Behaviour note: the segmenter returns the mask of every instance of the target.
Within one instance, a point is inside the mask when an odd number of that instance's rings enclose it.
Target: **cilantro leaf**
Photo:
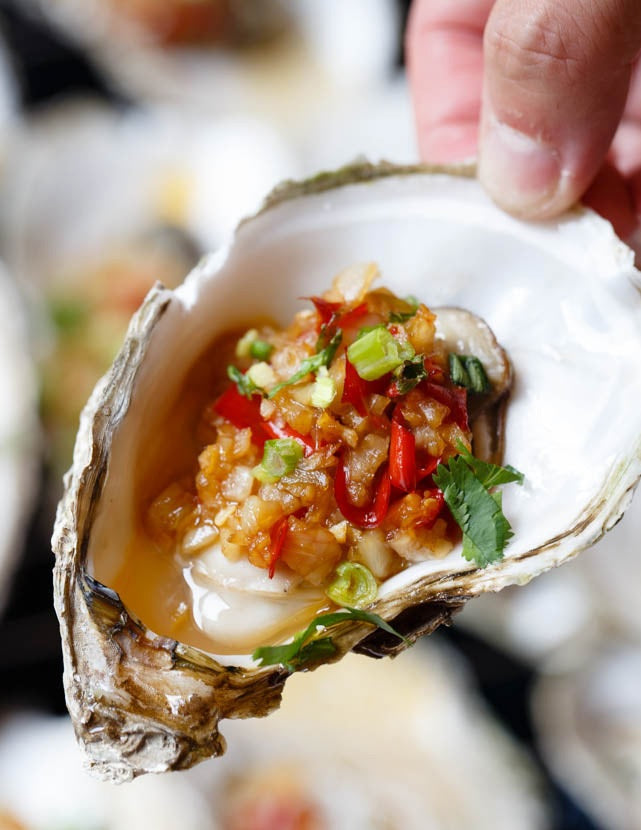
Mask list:
[[[476,477],[480,480],[484,487],[490,488],[494,486],[515,482],[521,485],[524,479],[524,475],[509,464],[502,467],[479,459],[472,455],[462,442],[458,441],[457,448],[468,465],[473,471]]]
[[[523,480],[522,474],[512,468],[503,468],[477,459],[461,444],[461,454],[450,458],[447,464],[439,464],[432,478],[443,494],[444,499],[463,534],[463,557],[474,562],[482,568],[502,558],[505,547],[513,534],[511,527],[502,510],[501,493],[490,493],[488,487],[497,484]]]
[[[277,646],[266,646],[256,649],[251,657],[259,663],[259,667],[282,664],[288,671],[293,672],[332,656],[337,650],[330,636],[315,637],[319,628],[327,629],[340,624],[346,620],[356,620],[372,624],[408,643],[406,639],[379,616],[373,613],[345,606],[341,611],[320,615],[311,622],[307,628],[295,635],[292,642]]]
[[[342,339],[342,332],[339,328],[332,337],[328,345],[312,356],[304,359],[301,363],[298,371],[287,380],[282,382],[274,387],[269,393],[268,397],[272,398],[283,388],[298,382],[304,378],[307,374],[317,372],[322,366],[329,367],[338,348]]]

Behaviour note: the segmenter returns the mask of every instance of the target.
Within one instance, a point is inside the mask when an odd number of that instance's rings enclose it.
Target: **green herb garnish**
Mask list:
[[[414,316],[415,316],[419,305],[419,300],[411,294],[405,298],[405,303],[410,306],[410,310],[406,311],[391,311],[389,317],[389,322],[396,323],[402,323],[406,322]]]
[[[262,394],[262,392],[250,378],[236,367],[228,364],[227,371],[228,378],[235,383],[240,394],[250,399],[254,393],[258,393]]]
[[[456,445],[461,455],[473,471],[476,476],[486,488],[514,482],[522,485],[524,478],[524,474],[520,472],[510,465],[501,466],[490,463],[477,458],[470,453],[462,442],[458,441]]]
[[[268,395],[269,399],[273,397],[283,388],[296,383],[306,377],[308,374],[317,372],[321,366],[328,367],[331,363],[340,343],[342,339],[342,332],[339,328],[332,337],[328,345],[312,356],[303,360],[298,371],[287,380],[275,386]]]
[[[487,393],[491,388],[490,383],[484,368],[480,360],[476,356],[461,355],[450,353],[448,358],[449,364],[450,377],[453,383],[466,388],[475,393]]]
[[[282,665],[287,671],[292,672],[308,667],[312,664],[321,662],[336,653],[337,649],[330,636],[316,637],[318,628],[328,629],[340,624],[347,620],[356,620],[371,624],[395,636],[409,645],[409,641],[376,614],[349,607],[346,607],[340,611],[318,616],[306,629],[296,635],[291,642],[283,645],[260,647],[253,652],[252,657],[262,667],[270,665]]]
[[[385,327],[379,326],[360,335],[347,349],[347,356],[361,378],[369,381],[377,379],[397,368],[403,361],[399,343]]]
[[[512,482],[522,483],[524,476],[512,467],[501,467],[477,459],[459,442],[461,454],[450,458],[447,464],[439,464],[432,478],[443,494],[444,499],[463,534],[463,556],[481,567],[501,559],[506,545],[513,534],[511,527],[502,510],[501,493],[491,493],[488,488],[494,485]]]
[[[404,361],[402,365],[397,368],[394,373],[395,379],[395,385],[398,395],[405,395],[414,388],[424,379],[428,377],[428,373],[425,368],[425,360],[424,355],[417,355]]]
[[[375,578],[369,569],[357,562],[345,561],[338,565],[336,569],[336,577],[326,590],[327,596],[338,605],[360,608],[374,601],[378,592],[378,586]]]
[[[287,474],[293,472],[303,455],[303,448],[299,442],[291,438],[273,439],[265,441],[262,462],[252,469],[252,475],[263,483],[274,483]]]
[[[267,341],[259,339],[254,339],[249,348],[249,353],[251,357],[261,361],[267,360],[273,350],[273,346]]]

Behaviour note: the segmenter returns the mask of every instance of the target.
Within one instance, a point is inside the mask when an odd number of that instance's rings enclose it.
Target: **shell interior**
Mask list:
[[[515,532],[503,560],[482,570],[463,559],[458,548],[446,557],[415,564],[385,582],[372,609],[414,637],[444,621],[470,597],[527,580],[571,557],[596,539],[619,518],[641,473],[641,299],[632,254],[615,236],[609,224],[582,208],[557,221],[530,225],[508,217],[491,204],[469,173],[365,166],[327,174],[277,192],[258,215],[242,223],[230,245],[204,260],[176,292],[155,288],[132,323],[128,339],[112,370],[95,391],[83,415],[73,466],[60,507],[54,542],[57,551],[56,594],[66,653],[66,685],[71,714],[91,761],[103,775],[124,778],[146,770],[188,766],[224,747],[215,727],[220,717],[266,714],[276,703],[287,672],[281,669],[257,669],[248,655],[219,658],[154,635],[124,609],[117,596],[100,588],[88,574],[96,573],[107,586],[119,567],[136,517],[133,469],[163,444],[162,426],[178,396],[186,370],[222,331],[266,316],[285,322],[298,307],[296,298],[320,293],[343,266],[364,260],[378,262],[385,284],[399,295],[414,294],[431,306],[459,306],[485,319],[513,362],[514,382],[505,425],[505,460],[526,474],[524,486],[506,489],[503,504]],[[334,637],[339,655],[362,644],[371,629],[360,622],[342,625]],[[382,641],[368,650],[378,654],[400,649]],[[182,701],[177,714],[168,701],[177,697]]]

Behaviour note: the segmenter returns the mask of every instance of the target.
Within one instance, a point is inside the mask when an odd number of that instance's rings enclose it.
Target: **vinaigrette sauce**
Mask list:
[[[236,342],[246,329],[226,332],[208,348],[188,372],[176,404],[171,410],[163,426],[164,441],[141,443],[138,456],[132,465],[135,482],[136,515],[138,519],[123,557],[123,565],[112,579],[101,578],[100,551],[95,555],[95,577],[117,591],[128,610],[155,633],[215,654],[230,654],[252,650],[263,643],[235,641],[233,649],[224,641],[216,641],[197,625],[192,612],[192,596],[183,571],[190,565],[179,556],[168,542],[164,544],[151,534],[145,520],[150,505],[162,490],[176,480],[187,479],[193,481],[198,469],[197,456],[212,437],[202,425],[201,415],[206,405],[218,396],[229,383],[224,368],[233,361]],[[303,628],[312,618],[330,607],[329,601],[325,599],[288,618],[287,626],[264,631],[265,642],[276,642]]]

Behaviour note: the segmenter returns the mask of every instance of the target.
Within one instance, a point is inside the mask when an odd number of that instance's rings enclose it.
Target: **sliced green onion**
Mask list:
[[[386,330],[386,323],[378,323],[374,325],[363,326],[359,329],[357,335],[356,339],[361,338],[365,334],[369,333],[373,331],[381,329]]]
[[[267,360],[273,350],[273,346],[267,341],[260,339],[256,339],[250,344],[249,351],[250,356],[261,361]]]
[[[336,394],[336,385],[335,381],[329,374],[328,370],[325,366],[321,366],[318,371],[315,383],[312,389],[311,398],[312,406],[324,409],[328,407],[332,402]]]
[[[459,355],[451,353],[448,358],[449,364],[450,376],[453,383],[457,385],[462,386],[476,393],[487,393],[490,389],[490,384],[487,375],[481,362],[477,357],[473,356]]]
[[[470,379],[464,364],[460,356],[451,352],[448,357],[450,377],[454,384],[468,388],[470,384]]]
[[[364,565],[354,562],[342,562],[336,569],[336,578],[326,589],[327,596],[338,605],[360,608],[373,602],[377,595],[378,587],[375,577]]]
[[[258,331],[255,329],[249,329],[237,342],[235,352],[237,358],[242,359],[250,356],[250,350],[253,343],[258,337]]]
[[[365,380],[375,380],[393,370],[403,362],[398,342],[386,328],[378,327],[361,335],[347,349],[348,358],[355,368],[359,376]]]
[[[407,361],[411,361],[416,355],[415,349],[409,341],[399,341],[399,353],[401,358],[403,362]]]
[[[490,391],[490,383],[484,368],[480,360],[473,356],[465,358],[466,367],[471,383],[471,390],[477,393],[485,393]]]
[[[252,475],[263,483],[274,483],[284,476],[294,471],[303,454],[303,448],[299,442],[290,438],[283,439],[272,439],[265,441],[263,458],[260,464],[253,468]]]

